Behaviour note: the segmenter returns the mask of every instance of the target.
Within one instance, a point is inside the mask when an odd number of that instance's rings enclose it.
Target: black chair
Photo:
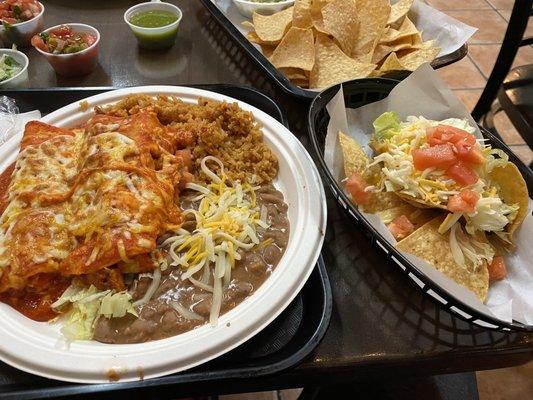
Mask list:
[[[509,72],[517,52],[520,47],[533,44],[533,37],[524,38],[524,34],[529,18],[533,14],[532,7],[533,0],[516,0],[514,5],[504,39],[494,66],[486,85],[472,113],[473,118],[495,134],[500,137],[493,123],[495,114],[503,110],[530,148],[533,148],[533,65],[529,65],[518,67]]]

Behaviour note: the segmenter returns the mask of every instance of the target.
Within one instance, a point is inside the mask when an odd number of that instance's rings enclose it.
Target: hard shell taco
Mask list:
[[[516,166],[510,162],[504,152],[487,145],[475,136],[475,129],[464,120],[452,118],[440,121],[411,116],[402,121],[395,112],[385,112],[374,121],[374,133],[370,144],[376,155],[371,159],[355,140],[339,131],[339,141],[343,152],[346,180],[346,191],[362,211],[379,215],[397,241],[398,249],[424,259],[450,278],[473,291],[482,301],[486,298],[490,280],[505,277],[505,265],[501,256],[504,252],[513,248],[513,234],[527,215],[529,197],[526,184]]]

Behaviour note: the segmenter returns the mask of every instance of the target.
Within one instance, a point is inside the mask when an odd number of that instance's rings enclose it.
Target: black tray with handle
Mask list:
[[[257,65],[287,93],[302,98],[310,100],[317,96],[320,91],[316,90],[304,89],[294,84],[273,66],[270,62],[242,33],[228,18],[220,8],[216,4],[216,0],[200,0],[212,16],[231,38],[235,42],[250,56]],[[434,69],[438,69],[458,61],[465,57],[469,51],[466,43],[464,45],[452,53],[437,58],[430,64]],[[392,78],[403,79],[410,73],[398,72],[388,75]]]
[[[332,309],[332,297],[329,279],[321,255],[316,266],[303,289],[293,301],[273,322],[251,339],[228,353],[205,364],[183,372],[167,376],[134,382],[87,385],[66,383],[39,377],[18,370],[0,361],[0,399],[40,399],[73,398],[80,399],[113,398],[135,394],[132,398],[180,398],[180,388],[206,384],[213,381],[228,380],[234,378],[257,377],[276,373],[296,365],[311,353],[322,339],[329,325]],[[2,91],[0,95],[5,95],[15,99],[20,112],[38,109],[44,114],[81,99],[113,89],[109,88],[60,88],[49,90],[33,89]],[[217,92],[248,103],[264,111],[288,126],[286,116],[270,98],[250,88],[231,85],[188,85],[201,89]]]
[[[484,328],[503,331],[516,330],[533,332],[533,326],[524,324],[516,321],[506,322],[481,313],[446,291],[436,284],[402,255],[396,248],[385,240],[377,231],[361,214],[348,197],[343,188],[334,178],[324,160],[324,147],[328,124],[330,117],[325,107],[338,91],[341,85],[335,85],[321,92],[312,102],[308,116],[308,132],[318,163],[319,169],[324,179],[325,186],[329,188],[334,197],[345,211],[348,218],[352,219],[357,225],[361,227],[368,238],[377,249],[384,254],[387,260],[401,268],[406,276],[410,278],[423,292],[442,307],[460,318]],[[378,78],[369,78],[346,82],[342,84],[346,108],[357,108],[380,100],[386,97],[399,81],[390,79]],[[488,131],[480,127],[482,133],[492,147],[501,149],[509,156],[509,160],[517,166],[526,182],[530,196],[533,192],[533,173],[503,142]]]

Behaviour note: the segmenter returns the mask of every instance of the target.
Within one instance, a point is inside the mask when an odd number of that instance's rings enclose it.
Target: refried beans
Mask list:
[[[182,333],[208,322],[212,294],[196,286],[187,280],[181,280],[181,275],[184,270],[180,267],[168,267],[162,274],[161,282],[151,300],[137,309],[138,317],[131,315],[121,318],[100,318],[97,322],[93,339],[106,343],[137,343],[166,338]],[[282,257],[289,239],[289,222],[287,216],[287,206],[284,201],[283,194],[271,184],[263,184],[256,192],[258,205],[266,207],[268,216],[269,228],[258,228],[257,233],[261,243],[271,238],[268,245],[260,245],[249,251],[240,251],[241,259],[236,262],[229,284],[223,290],[222,314],[232,309],[253,293],[270,275]],[[151,282],[151,277],[141,275],[129,285],[134,301],[143,297]],[[194,318],[185,318],[172,307],[172,302],[177,302],[193,314]],[[184,192],[181,201],[182,207],[195,206],[190,200],[195,195]],[[195,221],[186,221],[182,227],[187,230],[195,230]]]

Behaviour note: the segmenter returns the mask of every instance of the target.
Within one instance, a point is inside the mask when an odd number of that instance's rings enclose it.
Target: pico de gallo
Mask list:
[[[54,54],[73,54],[84,50],[88,48],[96,42],[96,37],[88,33],[75,32],[71,27],[62,24],[61,26],[48,32],[43,32],[33,37],[31,43],[33,46],[43,51]]]
[[[41,11],[41,6],[37,0],[5,0],[0,2],[0,20],[5,24],[9,24],[11,25],[28,21],[36,17]]]

